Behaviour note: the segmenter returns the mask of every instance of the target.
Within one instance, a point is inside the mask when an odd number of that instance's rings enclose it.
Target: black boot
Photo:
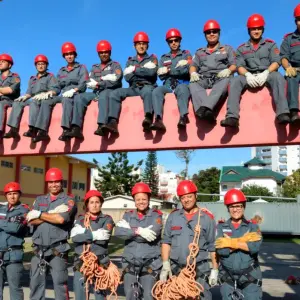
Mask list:
[[[50,140],[50,138],[47,132],[48,131],[43,130],[39,130],[37,136],[32,139],[32,142],[35,143],[42,141]]]
[[[18,134],[18,129],[19,128],[11,127],[9,132],[4,134],[3,138],[8,138],[6,139],[10,138],[19,139],[20,137],[19,132]]]
[[[105,134],[105,132],[103,130],[104,125],[103,124],[99,124],[97,130],[93,133],[96,135],[100,136],[104,136]]]
[[[289,114],[286,113],[278,115],[276,119],[278,124],[282,124],[285,125],[289,123],[290,123],[290,119]]]
[[[36,136],[37,130],[35,127],[31,126],[29,126],[29,130],[25,132],[24,132],[23,136],[25,137],[29,137],[32,138]]]
[[[82,140],[84,139],[84,137],[81,131],[81,128],[79,126],[75,125],[73,125],[71,131],[67,132],[66,135],[68,137],[72,138],[76,138]]]
[[[166,131],[166,128],[161,118],[159,117],[157,117],[155,121],[151,126],[150,124],[150,129],[156,131],[156,130],[159,131]],[[143,127],[145,128],[144,125]]]
[[[144,132],[148,132],[152,129],[150,127],[152,123],[153,117],[154,116],[150,113],[146,113],[145,118],[142,123],[142,125]]]
[[[216,121],[215,116],[212,110],[208,108],[206,108],[206,111],[205,111],[203,119],[212,124],[214,124]]]
[[[61,135],[58,139],[58,140],[63,141],[67,141],[71,138],[67,136],[67,133],[71,132],[70,131],[70,129],[63,129],[63,131]]]
[[[298,110],[291,110],[290,115],[290,121],[293,125],[300,124],[300,118],[298,114]]]
[[[239,126],[239,120],[237,118],[230,117],[226,118],[227,119],[221,121],[220,124],[223,127],[233,127],[238,128]]]
[[[118,128],[118,123],[116,119],[110,119],[110,122],[109,120],[108,124],[102,126],[102,130],[103,130],[105,134],[105,130],[106,131],[117,134],[119,133]]]
[[[195,112],[196,116],[200,119],[203,119],[205,115],[205,113],[207,109],[206,107],[202,106]]]
[[[187,116],[185,115],[186,116],[181,116],[177,125],[178,128],[186,128],[187,120]]]

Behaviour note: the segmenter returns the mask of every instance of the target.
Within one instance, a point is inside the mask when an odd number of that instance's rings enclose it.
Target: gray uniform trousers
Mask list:
[[[74,274],[73,284],[74,292],[76,299],[77,300],[86,300],[86,294],[84,278],[83,274],[78,271],[75,271]],[[106,293],[105,291],[101,291],[99,292],[94,292],[95,300],[105,300],[106,298]]]
[[[286,84],[284,77],[280,73],[276,72],[269,73],[266,83],[267,87],[270,88],[272,96],[276,106],[276,116],[285,113],[289,113],[288,103],[285,94],[285,82]],[[247,86],[246,76],[240,76],[240,75],[231,79],[228,99],[227,102],[227,111],[226,118],[232,117],[238,119],[240,110],[240,101],[241,95],[243,91]]]
[[[300,76],[300,72],[299,74],[298,72],[296,77],[286,77],[287,85],[287,97],[289,108],[295,110],[299,110],[299,104],[298,100],[299,96],[299,88]]]
[[[0,103],[0,131],[3,131],[4,129],[4,125],[6,124],[4,124],[6,113],[7,107],[11,107],[13,103],[13,101],[7,100],[1,100]]]
[[[107,122],[108,116],[109,102],[109,98],[113,90],[109,89],[108,89],[103,90],[103,91],[95,93],[94,92],[88,93],[82,93],[81,96],[81,101],[75,101],[74,104],[73,112],[72,125],[76,125],[80,127],[82,127],[84,116],[85,111],[90,102],[94,99],[98,100],[98,116],[97,123],[100,124],[106,124]]]
[[[9,286],[10,296],[10,300],[24,300],[24,296],[23,291],[21,284],[21,279],[23,275],[23,264],[21,263],[11,263],[7,265],[3,265],[0,269],[0,300],[3,300],[3,292],[5,279],[7,279],[8,284]]]
[[[179,111],[181,117],[187,114],[188,112],[188,103],[190,95],[190,93],[189,88],[187,84],[180,84],[175,87],[174,93],[176,97]],[[165,94],[174,92],[168,87],[166,86],[159,86],[154,89],[152,94],[153,106],[154,112],[156,116],[158,116],[162,117],[163,112],[163,108],[164,98]]]
[[[208,96],[206,90],[210,88],[210,84],[208,78],[203,78],[205,79],[200,79],[199,81],[190,83],[189,87],[192,97],[192,101],[195,112],[196,111],[202,106],[206,107],[212,110],[214,109],[214,108],[217,104],[222,96],[223,96],[227,93],[228,85],[230,81],[230,78],[218,79],[217,80],[213,85],[210,93]]]
[[[114,90],[111,94],[109,104],[109,113],[108,117],[111,117],[117,119],[119,118],[119,116],[121,108],[121,103],[126,97],[135,96],[141,96],[141,97],[143,101],[144,109],[144,113],[153,113],[152,98],[152,92],[154,88],[154,86],[150,85],[145,85],[141,88],[135,88],[131,87],[127,88],[121,88]]]
[[[145,300],[153,300],[152,293],[152,289],[157,280],[153,276],[149,274],[150,275],[144,275],[139,277],[139,283],[141,284],[142,288],[141,287],[142,295],[142,299]],[[133,300],[135,299],[134,295],[134,291],[132,286],[136,281],[136,276],[132,274],[126,273],[124,277],[124,289],[126,297],[126,300]]]
[[[36,122],[38,118],[41,104],[41,102],[34,100],[30,99],[24,102],[13,102],[12,110],[7,124],[8,126],[16,128],[20,128],[19,127],[23,112],[25,106],[29,105],[29,126],[36,127]],[[48,100],[43,100],[46,101]]]
[[[67,288],[68,279],[68,275],[67,264],[66,260],[60,257],[56,256],[50,256],[50,261],[48,256],[44,258],[49,264],[47,267],[50,271],[52,277],[55,295],[55,300],[64,300],[69,299],[68,286]],[[46,278],[46,273],[40,274],[40,270],[39,265],[40,260],[37,256],[33,256],[31,262],[30,279],[31,277],[30,284],[30,300],[45,300]]]

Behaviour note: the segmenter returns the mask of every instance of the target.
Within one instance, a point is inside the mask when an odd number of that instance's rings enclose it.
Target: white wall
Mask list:
[[[102,208],[105,209],[111,209],[111,208],[115,209],[119,209],[123,208],[128,209],[135,209],[135,205],[134,201],[119,197],[121,198],[109,199],[104,201]],[[150,199],[150,207],[157,206],[158,208],[161,207],[161,203],[160,202],[152,201]]]
[[[240,189],[241,187],[241,183],[239,182],[226,182],[222,183],[222,181],[219,186],[220,188],[220,193],[221,195],[225,195],[227,191],[234,188],[236,189]]]
[[[270,179],[263,178],[265,179],[254,178],[256,179],[252,179],[246,180],[242,182],[242,186],[249,185],[254,185],[252,184],[258,185],[260,186],[265,187],[271,192],[275,194],[277,193],[277,183],[274,179],[268,178]]]

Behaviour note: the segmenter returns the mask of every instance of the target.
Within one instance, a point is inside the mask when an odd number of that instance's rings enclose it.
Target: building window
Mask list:
[[[123,207],[126,208],[127,208],[127,204],[124,204]]]
[[[21,171],[26,171],[31,172],[31,166],[25,165],[21,165]]]
[[[2,167],[13,168],[13,163],[8,161],[1,160],[1,165]]]
[[[63,186],[63,188],[67,188],[68,182],[67,184],[67,180],[63,180],[62,184]]]
[[[76,203],[80,202],[81,198],[79,195],[76,195],[74,198],[74,199]]]
[[[72,182],[72,189],[78,189],[78,182]]]
[[[84,192],[85,188],[85,184],[83,183],[79,183],[79,190],[83,190]]]
[[[226,185],[222,185],[222,190],[227,190],[228,188],[228,186]]]
[[[35,166],[34,171],[34,173],[41,174],[43,174],[44,171],[43,168],[36,168]]]

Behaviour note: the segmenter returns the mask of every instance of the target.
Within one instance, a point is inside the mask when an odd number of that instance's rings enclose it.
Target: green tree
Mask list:
[[[247,196],[273,196],[275,195],[271,192],[270,192],[268,188],[255,184],[248,184],[250,185],[246,185],[240,190]],[[254,198],[248,198],[247,201],[250,202],[251,202],[257,199]],[[270,201],[269,199],[268,201]]]
[[[149,151],[147,155],[147,156],[145,164],[145,169],[143,173],[143,181],[149,185],[152,191],[152,195],[155,197],[159,196],[158,195],[159,189],[158,187],[159,183],[159,176],[157,170],[157,155],[155,151]]]
[[[108,163],[101,167],[96,159],[93,160],[97,165],[99,179],[95,179],[95,185],[98,190],[102,193],[104,197],[121,194],[130,195],[132,187],[135,183],[140,181],[138,174],[134,174],[134,171],[137,171],[142,164],[143,160],[138,161],[136,167],[134,164],[130,164],[127,156],[127,152],[118,152],[110,154],[112,155],[108,159]]]
[[[284,197],[289,197],[293,198],[297,197],[298,194],[300,194],[300,169],[298,169],[289,176],[286,179],[282,187],[282,192]]]
[[[185,168],[182,172],[184,176],[185,179],[188,179],[188,172],[190,161],[192,160],[193,154],[195,150],[177,150],[176,152],[175,150],[176,157],[181,161],[185,163]]]
[[[200,170],[198,173],[193,175],[193,180],[197,187],[199,193],[214,194],[219,194],[219,186],[220,170],[215,167],[214,167],[203,170]],[[208,196],[202,195],[204,196],[198,196],[197,199],[199,201],[205,201],[207,202],[220,200],[218,196]]]

